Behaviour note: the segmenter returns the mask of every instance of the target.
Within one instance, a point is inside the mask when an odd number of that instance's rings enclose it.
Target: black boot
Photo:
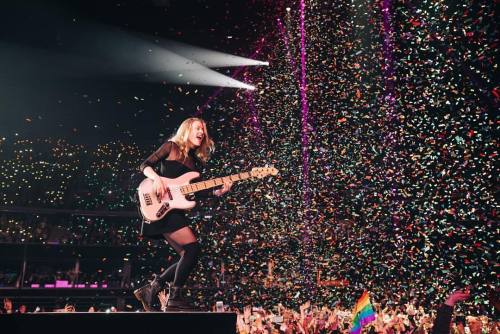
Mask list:
[[[166,309],[168,311],[192,311],[196,310],[194,306],[191,303],[189,299],[182,295],[183,290],[181,287],[177,287],[171,286],[169,292],[169,296]]]
[[[134,293],[135,297],[141,302],[145,311],[149,312],[153,311],[157,311],[152,305],[153,299],[158,294],[161,289],[161,285],[155,277],[153,281],[146,285],[135,290]]]

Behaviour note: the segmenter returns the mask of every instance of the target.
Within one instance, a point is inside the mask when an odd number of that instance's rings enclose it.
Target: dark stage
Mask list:
[[[236,332],[236,313],[183,312],[152,312],[148,313],[132,312],[100,313],[42,313],[20,314],[0,317],[0,326],[3,332],[14,333],[28,333],[49,332],[55,334],[62,333],[99,333],[105,331],[124,334],[129,333],[215,333],[220,334]]]

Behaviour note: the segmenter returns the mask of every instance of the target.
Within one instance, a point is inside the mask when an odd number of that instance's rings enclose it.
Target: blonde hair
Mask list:
[[[176,143],[179,147],[180,153],[184,159],[187,158],[189,150],[188,140],[192,125],[194,122],[198,121],[202,124],[204,132],[204,136],[200,146],[195,149],[195,154],[203,163],[207,162],[214,150],[214,143],[208,134],[207,127],[205,121],[199,118],[194,117],[186,119],[182,122],[174,136],[169,139]]]

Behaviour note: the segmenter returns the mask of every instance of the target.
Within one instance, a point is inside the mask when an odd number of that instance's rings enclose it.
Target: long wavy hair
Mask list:
[[[207,162],[214,150],[214,143],[208,133],[206,123],[203,119],[194,117],[186,119],[182,122],[174,136],[169,139],[174,142],[179,146],[180,152],[183,158],[187,158],[189,151],[188,140],[191,129],[193,123],[197,121],[201,122],[204,130],[204,137],[199,147],[195,148],[195,154],[199,160],[205,163]]]

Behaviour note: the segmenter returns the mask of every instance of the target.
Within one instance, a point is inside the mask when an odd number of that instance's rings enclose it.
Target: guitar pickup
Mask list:
[[[168,210],[169,204],[170,203],[165,203],[165,204],[161,206],[159,210],[157,211],[156,216],[158,218],[159,218]]]
[[[148,206],[153,204],[152,201],[150,194],[145,193],[144,195],[143,193],[143,195],[146,205],[148,205]]]
[[[169,187],[167,187],[167,193],[170,200],[173,200],[172,194]]]

